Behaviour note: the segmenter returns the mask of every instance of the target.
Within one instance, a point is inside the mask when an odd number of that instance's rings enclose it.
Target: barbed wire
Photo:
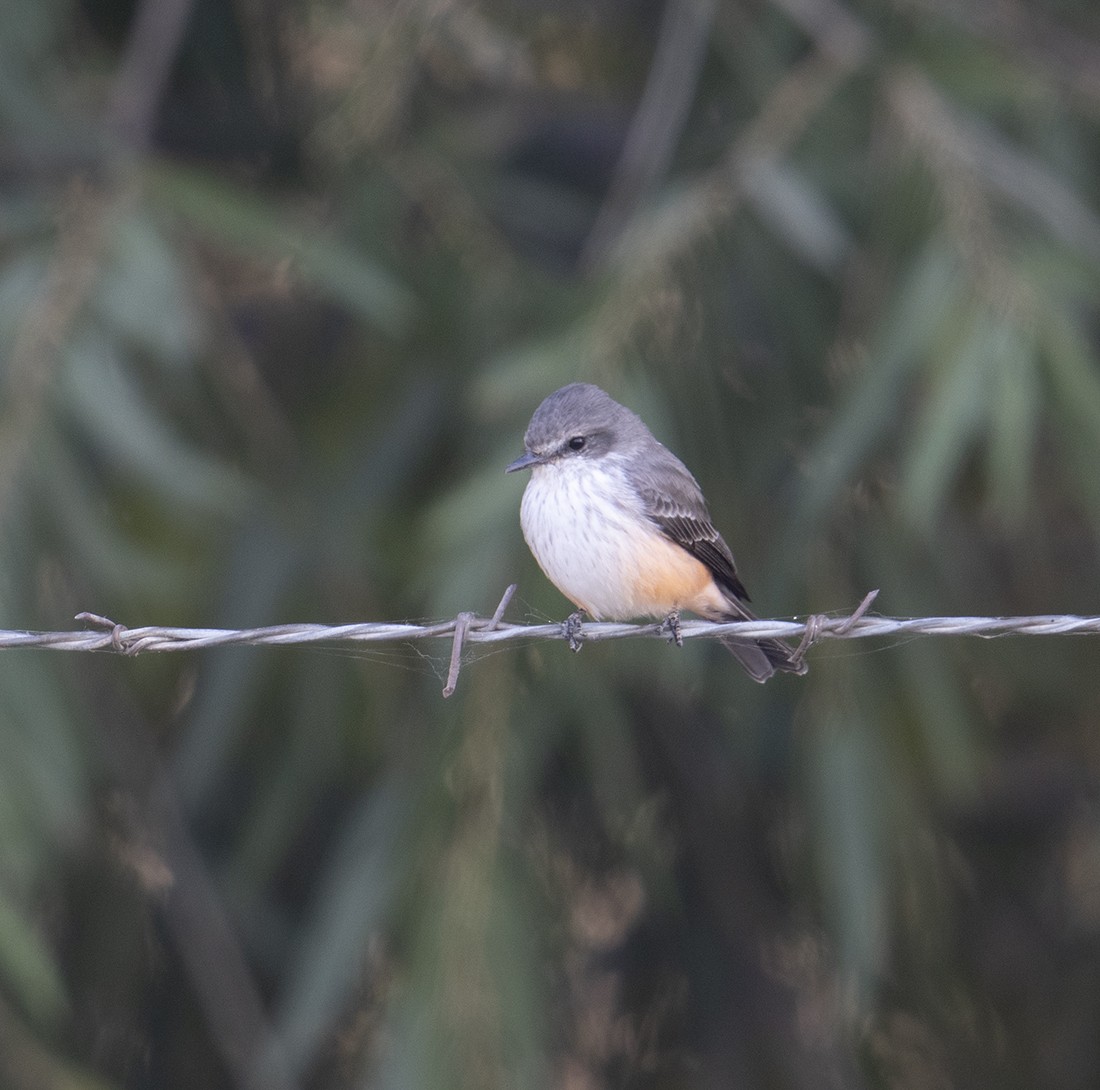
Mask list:
[[[125,655],[187,651],[226,646],[278,646],[343,643],[389,643],[451,637],[452,651],[444,697],[453,694],[461,665],[462,650],[466,643],[500,643],[519,640],[566,640],[576,651],[583,643],[628,638],[707,639],[734,636],[749,639],[781,638],[801,640],[797,653],[804,654],[813,644],[825,639],[856,639],[897,635],[1002,637],[1011,636],[1100,635],[1100,616],[1050,615],[1001,617],[973,616],[898,618],[867,613],[878,592],[872,590],[852,613],[844,615],[814,614],[802,621],[761,620],[720,623],[700,620],[681,620],[673,633],[667,621],[644,624],[607,622],[524,624],[505,622],[502,617],[517,587],[509,586],[491,618],[466,611],[449,620],[426,624],[378,622],[340,624],[298,623],[242,629],[196,628],[161,626],[126,627],[98,614],[83,612],[74,618],[90,626],[82,630],[45,632],[0,629],[0,650],[34,648],[58,651],[113,652]]]

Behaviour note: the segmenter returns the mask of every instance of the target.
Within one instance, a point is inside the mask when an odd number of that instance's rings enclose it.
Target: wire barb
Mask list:
[[[477,616],[472,612],[463,612],[456,616],[451,656],[447,680],[442,692],[444,698],[450,697],[456,689],[458,677],[461,666],[461,653],[466,634]]]
[[[499,625],[508,606],[518,587],[518,584],[514,583],[507,587],[487,627],[487,631],[493,629]]]
[[[820,637],[827,627],[832,624],[831,634],[837,637],[842,637],[848,634],[856,624],[867,612],[879,593],[877,588],[867,593],[854,611],[846,618],[834,623],[825,614],[816,614],[808,616],[801,640],[793,655],[794,664],[801,666],[809,650]]]
[[[836,628],[837,635],[846,635],[852,628],[867,612],[879,593],[879,589],[873,589],[866,594],[859,605],[853,613]]]
[[[497,628],[509,603],[516,590],[518,585],[513,583],[507,587],[492,617],[487,621],[479,621],[476,614],[469,612],[462,612],[455,618],[452,648],[447,680],[442,692],[443,698],[449,698],[455,691],[461,666],[462,650],[467,634],[474,625],[479,625],[483,631],[490,631]]]
[[[138,644],[127,644],[123,638],[127,630],[125,626],[101,615],[89,612],[83,612],[76,615],[74,619],[100,627],[110,633],[110,647],[118,653],[128,655],[136,655],[140,649]]]

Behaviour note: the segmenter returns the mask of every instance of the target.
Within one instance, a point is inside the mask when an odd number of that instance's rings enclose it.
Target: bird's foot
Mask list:
[[[681,628],[681,615],[679,609],[674,609],[668,615],[662,623],[662,629],[667,632],[669,642],[674,643],[678,647],[683,647],[683,638]]]
[[[583,622],[584,614],[582,610],[576,610],[562,623],[562,631],[569,644],[570,650],[575,653],[581,650],[583,638]]]

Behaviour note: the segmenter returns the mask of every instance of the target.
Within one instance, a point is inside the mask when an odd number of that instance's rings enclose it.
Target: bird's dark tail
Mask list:
[[[788,644],[778,639],[751,640],[740,638],[725,638],[720,641],[736,658],[752,679],[760,683],[765,682],[777,672],[787,672],[800,675],[807,673],[808,666],[802,657]],[[725,621],[754,620],[758,619],[751,611],[738,602],[734,610],[721,619]]]

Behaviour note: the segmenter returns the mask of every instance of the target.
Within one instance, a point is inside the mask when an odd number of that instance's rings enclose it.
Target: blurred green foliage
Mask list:
[[[1100,21],[1091,4],[921,0],[468,4],[197,0],[2,0],[0,56],[0,627],[64,629],[85,609],[134,625],[416,619],[490,610],[515,579],[514,618],[562,618],[568,606],[534,567],[517,530],[521,483],[503,474],[541,397],[569,380],[593,380],[636,409],[698,475],[764,616],[850,609],[872,586],[891,615],[1097,613],[1100,599],[1100,292]],[[1100,1076],[1100,673],[1094,640],[917,641],[888,646],[843,641],[814,648],[809,675],[755,687],[714,647],[615,642],[572,656],[557,642],[470,649],[455,698],[439,698],[449,648],[224,650],[140,660],[8,651],[0,663],[0,1085],[22,1088],[661,1087],[1093,1087]]]

